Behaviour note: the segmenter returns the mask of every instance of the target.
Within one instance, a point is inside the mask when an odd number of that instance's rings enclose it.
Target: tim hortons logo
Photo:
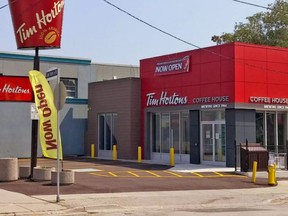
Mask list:
[[[45,44],[52,44],[57,38],[59,34],[58,29],[54,28],[55,27],[50,27],[46,30],[45,28],[48,24],[53,22],[53,21],[61,12],[64,7],[64,0],[60,1],[54,2],[54,5],[52,9],[47,13],[46,14],[44,10],[42,10],[38,13],[35,14],[36,18],[36,25],[27,28],[25,23],[24,23],[16,30],[16,34],[17,34],[19,38],[21,43],[23,43],[30,38],[39,31],[41,30],[40,39],[44,39]]]
[[[156,93],[149,93],[145,96],[147,96],[147,100],[146,105],[148,106],[152,106],[169,105],[182,105],[187,104],[188,101],[187,96],[182,97],[177,94],[178,93],[173,93],[173,94],[169,96],[167,92],[165,91],[164,90],[161,94],[160,98],[155,97],[156,95]]]

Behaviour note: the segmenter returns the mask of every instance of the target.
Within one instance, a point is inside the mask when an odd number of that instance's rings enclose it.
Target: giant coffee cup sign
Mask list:
[[[64,0],[9,0],[9,5],[11,13],[15,35],[18,49],[31,49],[37,47],[41,49],[60,48],[61,41],[62,27],[63,16],[64,6]]]

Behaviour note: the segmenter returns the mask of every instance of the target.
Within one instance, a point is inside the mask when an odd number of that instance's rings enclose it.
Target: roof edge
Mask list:
[[[72,64],[90,65],[91,64],[91,60],[89,59],[81,59],[66,57],[60,57],[44,56],[40,56],[40,61],[47,62],[67,63]],[[4,52],[0,52],[0,58],[5,59],[10,59],[25,60],[29,60],[29,61],[34,59],[34,56],[32,55],[24,54],[12,53]]]

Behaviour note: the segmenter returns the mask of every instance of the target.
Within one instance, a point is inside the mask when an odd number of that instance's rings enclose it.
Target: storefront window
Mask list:
[[[105,124],[105,115],[99,115],[99,124],[98,122],[99,126],[99,149],[104,150],[105,136],[105,131],[104,133],[105,129],[104,131],[105,127],[104,128]]]
[[[113,113],[107,113],[103,114],[100,114],[98,119],[99,119],[98,127],[99,129],[99,149],[102,150],[112,150],[112,146],[115,144],[117,144],[116,133],[116,126],[115,128],[117,118],[117,114]]]
[[[111,143],[112,139],[112,116],[108,114],[105,117],[105,150],[109,150],[113,149],[111,147],[112,141]]]
[[[286,117],[285,113],[278,113],[277,117],[278,129],[278,153],[286,153],[285,136],[285,130],[286,126],[285,121],[286,123],[285,119],[285,115]]]
[[[188,112],[181,112],[181,123],[180,121],[181,127],[181,139],[182,143],[181,148],[181,153],[184,154],[190,154],[190,142],[189,125],[189,116]]]
[[[201,114],[201,121],[224,121],[225,119],[225,111],[223,110],[216,110],[218,111],[214,110],[216,111],[202,111]]]
[[[190,154],[190,146],[189,123],[189,112],[174,112],[166,113],[151,113],[151,129],[150,138],[152,146],[152,152],[157,153],[169,153],[172,146],[174,147],[174,154]]]
[[[180,136],[179,132],[180,128],[180,113],[171,113],[171,139],[172,141],[171,146],[174,147],[174,153],[176,154],[180,153]]]
[[[152,119],[151,124],[152,122],[151,129],[152,133],[151,135],[152,141],[151,139],[152,145],[152,151],[160,153],[160,122],[160,114],[158,114],[152,113]]]
[[[280,153],[286,153],[286,138],[287,136],[285,131],[286,131],[287,124],[286,119],[286,113],[282,112],[264,112],[262,113],[256,113],[256,141],[257,143],[261,143],[267,148],[269,152]]]
[[[275,133],[275,113],[268,113],[266,114],[267,122],[267,149],[272,152],[275,152],[275,140],[276,142]]]
[[[256,141],[257,143],[261,143],[264,144],[264,113],[256,113]]]
[[[170,147],[170,118],[169,113],[162,113],[161,118],[161,142],[162,146],[161,151],[163,153],[169,153]]]

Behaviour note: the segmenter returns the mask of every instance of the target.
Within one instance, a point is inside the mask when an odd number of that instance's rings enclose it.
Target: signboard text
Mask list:
[[[181,97],[183,96],[180,96],[176,93],[175,92],[171,95],[167,95],[169,94],[165,91],[162,91],[160,98],[155,97],[156,95],[156,93],[149,93],[145,96],[147,96],[147,100],[146,105],[148,106],[152,106],[169,105],[182,105],[187,104],[188,101],[187,96]]]

